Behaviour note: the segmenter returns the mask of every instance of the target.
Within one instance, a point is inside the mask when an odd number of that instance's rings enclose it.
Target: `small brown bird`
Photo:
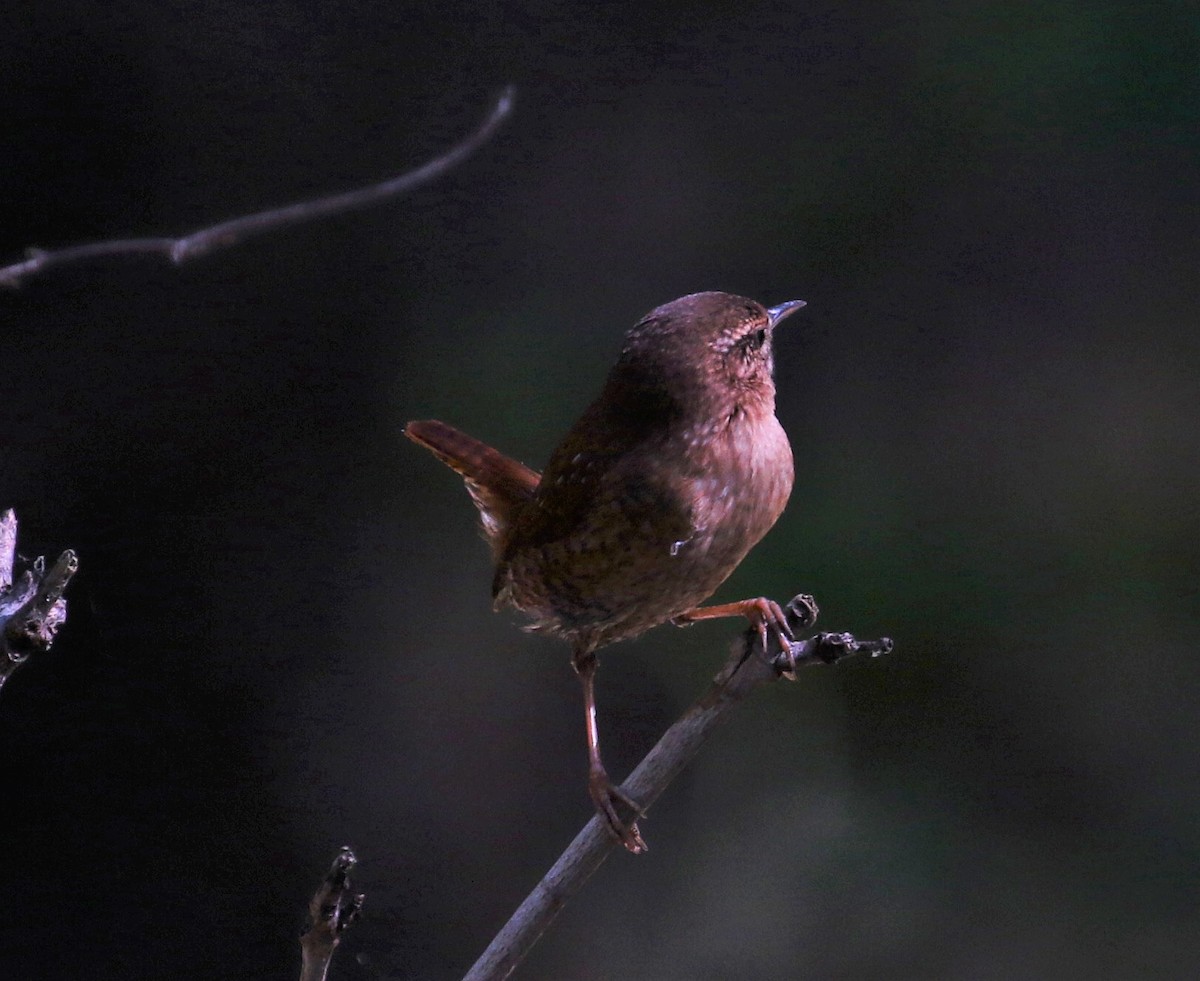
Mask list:
[[[764,642],[769,627],[788,651],[791,633],[779,604],[761,597],[710,607],[701,606],[782,514],[793,484],[793,458],[787,438],[775,415],[772,333],[780,321],[806,304],[793,300],[768,309],[751,299],[720,292],[703,292],[679,298],[650,312],[627,333],[624,347],[601,392],[563,439],[541,474],[439,421],[410,422],[405,433],[461,475],[476,506],[496,563],[492,589],[496,607],[511,606],[533,620],[528,628],[561,637],[572,645],[574,667],[583,685],[589,758],[589,793],[598,811],[627,849],[638,854],[646,849],[634,820],[624,821],[616,811],[620,801],[640,815],[640,806],[609,779],[601,760],[594,690],[597,649],[668,621],[680,625],[712,617],[745,616],[756,626]]]

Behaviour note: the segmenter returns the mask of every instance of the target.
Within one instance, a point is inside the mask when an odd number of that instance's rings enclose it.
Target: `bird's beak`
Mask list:
[[[792,300],[780,304],[774,307],[767,309],[769,320],[769,327],[774,328],[781,321],[794,312],[806,306],[806,301],[800,300]]]

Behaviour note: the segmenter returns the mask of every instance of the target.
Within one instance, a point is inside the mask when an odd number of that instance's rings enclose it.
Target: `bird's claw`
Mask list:
[[[589,776],[589,793],[596,809],[610,833],[632,854],[643,854],[649,849],[640,834],[635,819],[644,816],[644,811],[640,804],[618,786],[611,782],[604,771],[593,771]],[[634,820],[624,821],[617,812],[616,801],[631,809],[635,816]]]
[[[774,634],[780,649],[786,655],[787,666],[780,670],[780,676],[792,681],[796,680],[794,650],[796,640],[786,612],[778,602],[765,597],[760,597],[749,602],[749,616],[759,636],[763,654],[769,657],[768,629]]]

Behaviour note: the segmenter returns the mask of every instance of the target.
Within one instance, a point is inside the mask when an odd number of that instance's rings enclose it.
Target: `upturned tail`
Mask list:
[[[502,551],[508,532],[519,508],[533,499],[540,477],[538,473],[476,439],[436,419],[408,422],[404,432],[411,440],[426,448],[462,477],[469,493],[480,513],[484,534],[496,557]]]

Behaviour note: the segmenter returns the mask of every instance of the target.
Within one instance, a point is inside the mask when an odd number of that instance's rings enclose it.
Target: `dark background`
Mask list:
[[[615,856],[555,924],[519,975],[528,978],[1188,978],[1200,968],[1197,696],[1200,236],[1200,20],[1192,3],[627,4],[79,2],[10,5],[0,17],[0,257],[99,238],[186,232],[217,219],[382,178],[420,163],[474,127],[503,83],[519,85],[517,112],[495,141],[447,178],[393,205],[280,234],[179,268],[137,259],[60,270],[0,296],[0,505],[17,508],[25,554],[80,552],[68,623],[51,653],[24,667],[0,695],[0,976],[12,979],[294,977],[304,902],[340,844],[355,846],[368,908],[334,962],[334,978],[456,978],[589,815],[579,697],[564,648],[489,612],[489,564],[459,481],[400,435],[407,418],[439,416],[537,466],[600,384],[628,326],[655,304],[704,288],[810,302],[778,337],[779,414],[797,451],[798,482],[786,515],[717,596],[817,594],[825,628],[896,637],[895,656],[805,674],[743,705],[646,820],[647,857]],[[726,622],[653,633],[605,653],[599,691],[608,763],[621,777],[708,681],[737,628]]]

